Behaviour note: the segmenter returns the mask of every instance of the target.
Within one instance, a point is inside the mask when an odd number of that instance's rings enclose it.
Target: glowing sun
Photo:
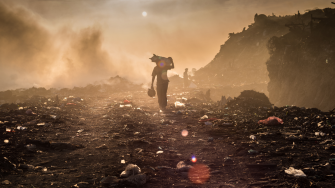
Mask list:
[[[145,12],[142,12],[142,16],[145,17],[147,16],[147,12],[143,11]]]

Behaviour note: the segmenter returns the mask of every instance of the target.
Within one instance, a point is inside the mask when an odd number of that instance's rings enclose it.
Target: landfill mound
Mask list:
[[[258,92],[253,90],[244,90],[246,91],[242,91],[240,95],[236,98],[227,102],[227,106],[235,106],[237,105],[241,107],[271,107],[272,105],[269,100],[269,98],[263,93]]]
[[[37,98],[28,104],[16,104],[0,105],[0,151],[0,179],[1,187],[60,187],[141,187],[145,188],[158,187],[312,187],[318,188],[334,187],[335,161],[334,157],[335,145],[333,138],[335,131],[335,117],[333,112],[322,112],[317,109],[302,108],[291,106],[268,108],[238,105],[224,106],[206,99],[192,98],[192,93],[183,90],[170,89],[167,112],[160,112],[156,98],[148,97],[145,91],[111,93],[111,95],[99,96],[84,95],[82,100],[75,96],[56,102]],[[263,93],[247,90],[235,99],[258,99],[258,101],[268,101]],[[176,100],[179,105],[173,105]],[[60,100],[66,96],[59,96]]]
[[[106,80],[97,81],[92,84],[89,84],[84,87],[73,87],[72,89],[68,88],[61,88],[57,89],[55,88],[51,88],[47,89],[43,87],[34,87],[26,89],[21,89],[23,88],[12,90],[0,91],[0,104],[9,103],[18,103],[26,101],[42,101],[46,102],[47,99],[45,97],[55,96],[56,95],[69,96],[98,95],[107,95],[113,93],[141,90],[142,89],[142,85],[134,83],[128,80],[117,75]]]
[[[302,15],[298,15],[295,22],[286,25],[291,31],[283,36],[271,38],[268,44],[270,59],[266,62],[270,80],[268,85],[269,97],[272,102],[277,106],[290,105],[309,107],[315,107],[325,111],[335,108],[335,100],[333,96],[335,92],[335,84],[334,80],[335,70],[335,55],[334,51],[335,47],[335,14],[335,9],[327,8],[322,10],[320,9],[310,11]]]
[[[241,93],[242,91],[247,90],[253,90],[264,93],[267,97],[268,95],[268,93],[266,89],[267,88],[267,84],[263,83],[258,83],[260,84],[249,84],[239,85],[221,86],[217,86],[206,88],[207,89],[211,89],[211,94],[210,96],[213,101],[217,101],[222,99],[221,98],[222,96],[231,97],[238,97]]]
[[[261,83],[267,84],[269,80],[268,74],[266,66],[266,62],[270,56],[267,49],[267,43],[270,38],[274,36],[280,36],[285,34],[289,31],[285,24],[295,20],[295,16],[285,16],[283,17],[274,15],[268,16],[261,14],[260,15],[256,14],[254,18],[254,22],[240,32],[236,33],[229,33],[229,39],[221,46],[220,50],[211,62],[204,67],[195,72],[195,76],[194,79],[199,83],[219,85],[234,85]],[[266,85],[263,90],[267,90]]]

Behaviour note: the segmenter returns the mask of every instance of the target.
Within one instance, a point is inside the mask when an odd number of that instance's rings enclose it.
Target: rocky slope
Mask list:
[[[298,17],[294,24],[286,25],[290,28],[290,32],[282,36],[271,38],[268,44],[270,58],[266,63],[269,74],[270,81],[268,85],[269,96],[272,103],[278,106],[289,105],[294,105],[308,107],[315,107],[324,110],[329,110],[335,108],[335,101],[333,94],[335,91],[335,84],[334,80],[335,72],[335,9],[328,8],[321,10],[314,10]]]
[[[196,72],[195,78],[197,82],[205,82],[215,84],[219,84],[224,86],[229,85],[243,85],[264,83],[264,90],[266,90],[266,85],[269,81],[268,72],[266,66],[266,62],[270,56],[267,49],[267,44],[270,38],[274,36],[280,36],[285,34],[289,31],[285,24],[296,20],[296,16],[286,16],[284,17],[272,15],[273,16],[267,16],[263,14],[256,14],[254,18],[254,22],[242,31],[238,33],[229,33],[229,39],[221,47],[219,52],[210,63]]]

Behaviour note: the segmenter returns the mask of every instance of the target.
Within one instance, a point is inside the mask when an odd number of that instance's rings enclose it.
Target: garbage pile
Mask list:
[[[212,101],[200,96],[207,95],[198,91],[182,92],[171,90],[168,96],[169,105],[166,111],[160,113],[156,98],[148,97],[145,90],[133,92],[121,92],[108,96],[59,96],[59,104],[54,103],[55,99],[46,98],[46,102],[37,100],[28,104],[5,104],[0,106],[1,155],[0,162],[1,167],[0,178],[2,186],[12,186],[21,187],[27,185],[37,187],[57,186],[62,187],[155,187],[192,186],[201,185],[211,187],[333,187],[335,169],[334,142],[335,121],[334,112],[323,112],[315,108],[302,108],[294,106],[275,107],[271,105],[263,93],[252,91],[243,91],[239,97],[226,99],[226,103]]]
[[[270,80],[268,88],[269,90],[269,97],[274,104],[279,106],[288,105],[292,105],[308,107],[314,107],[326,111],[333,109],[335,104],[335,100],[332,96],[335,87],[333,79],[335,64],[335,57],[333,51],[335,43],[329,42],[335,40],[335,31],[334,27],[335,19],[335,9],[328,8],[309,11],[304,14],[299,15],[295,21],[286,25],[290,30],[290,32],[282,36],[273,37],[268,43],[268,47],[270,55],[270,59],[266,62]],[[300,20],[306,20],[303,22]]]
[[[227,104],[227,106],[232,106],[236,105],[252,107],[266,107],[268,108],[272,106],[272,105],[270,102],[268,97],[263,93],[251,90],[244,90],[246,91],[242,91],[240,95],[234,100],[229,101]]]
[[[255,14],[254,18],[254,22],[240,32],[234,33],[229,33],[229,39],[221,46],[220,50],[213,59],[213,60],[204,67],[196,71],[194,79],[195,79],[197,83],[219,85],[239,85],[243,84],[247,85],[257,83],[263,83],[267,84],[269,82],[269,78],[266,65],[266,62],[270,56],[267,49],[267,43],[271,37],[284,35],[289,32],[289,29],[284,25],[291,22],[296,19],[295,16],[281,16],[271,15],[267,16],[263,14]],[[262,87],[263,92],[267,91],[266,85]],[[247,89],[258,89],[256,88],[244,88]]]
[[[128,80],[117,75],[106,80],[97,81],[93,84],[88,84],[87,86],[83,87],[64,88],[58,89],[53,88],[47,89],[43,87],[38,88],[34,87],[27,89],[19,89],[3,91],[0,91],[0,104],[13,103],[29,103],[44,102],[48,102],[47,99],[53,98],[57,95],[62,96],[81,96],[86,95],[86,96],[90,95],[94,96],[99,95],[108,95],[112,93],[119,92],[133,91],[137,91],[142,89],[142,85],[134,83]]]

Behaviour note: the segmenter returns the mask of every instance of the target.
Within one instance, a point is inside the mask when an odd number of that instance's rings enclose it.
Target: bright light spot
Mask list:
[[[191,182],[195,184],[202,184],[209,180],[210,175],[209,170],[209,169],[206,165],[202,164],[195,164],[189,171],[188,176]]]
[[[147,12],[143,11],[145,12],[142,12],[142,16],[145,17],[147,16]]]
[[[184,135],[184,137],[188,136],[188,131],[187,130],[183,130],[181,133],[183,137]]]
[[[194,164],[197,160],[195,156],[194,156],[193,155],[191,160]]]

